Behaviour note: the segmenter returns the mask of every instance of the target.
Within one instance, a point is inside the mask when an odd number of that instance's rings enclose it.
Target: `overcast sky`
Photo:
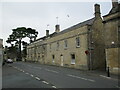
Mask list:
[[[108,14],[112,6],[111,0],[107,0],[107,2],[96,2],[98,1],[94,2],[83,2],[86,0],[79,2],[69,2],[69,0],[67,0],[68,2],[37,2],[33,0],[33,2],[29,1],[25,2],[19,2],[11,1],[13,2],[4,1],[6,2],[2,1],[0,4],[0,23],[2,23],[0,27],[0,38],[4,39],[4,45],[8,45],[5,42],[10,34],[12,33],[12,29],[14,29],[18,27],[24,27],[28,28],[29,27],[37,30],[38,32],[39,33],[37,38],[39,38],[45,35],[46,29],[49,29],[51,34],[52,33],[55,31],[55,25],[57,24],[57,20],[56,17],[60,17],[58,19],[58,24],[60,24],[60,27],[61,31],[76,24],[91,18],[94,17],[94,4],[96,3],[100,4],[101,8],[101,12],[102,16]],[[46,26],[49,24],[49,27]],[[69,18],[68,16],[69,14]],[[2,18],[2,22],[1,20]],[[25,40],[27,40],[26,38]]]

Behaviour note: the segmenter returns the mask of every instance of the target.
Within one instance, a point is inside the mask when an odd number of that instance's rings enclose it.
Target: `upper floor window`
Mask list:
[[[51,50],[51,44],[49,44],[50,48]]]
[[[66,39],[64,42],[65,48],[69,47],[68,46],[68,43]]]
[[[76,39],[76,47],[80,47],[80,38],[78,36]]]
[[[57,50],[59,47],[59,42],[57,42]]]

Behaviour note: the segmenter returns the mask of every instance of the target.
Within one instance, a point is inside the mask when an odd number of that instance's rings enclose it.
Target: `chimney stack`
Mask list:
[[[49,36],[49,30],[46,30],[46,36]]]
[[[94,5],[95,9],[95,17],[100,17],[101,16],[100,9],[100,5],[98,4],[96,4]]]
[[[60,31],[60,25],[57,24],[55,27],[55,32],[59,33]]]
[[[114,8],[118,7],[118,0],[112,0],[112,7]]]

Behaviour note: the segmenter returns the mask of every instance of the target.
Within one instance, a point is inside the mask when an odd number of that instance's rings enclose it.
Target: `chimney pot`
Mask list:
[[[118,0],[112,0],[112,7],[115,8],[118,6]]]
[[[46,30],[46,36],[49,36],[49,30]]]
[[[60,25],[56,25],[55,28],[55,32],[58,32],[56,33],[60,32]]]
[[[95,17],[100,17],[101,13],[100,12],[100,5],[99,4],[95,4],[94,8],[95,6]]]

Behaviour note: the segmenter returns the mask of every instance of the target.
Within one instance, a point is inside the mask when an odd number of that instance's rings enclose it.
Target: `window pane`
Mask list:
[[[80,38],[78,36],[76,39],[76,46],[80,46]]]
[[[67,40],[63,41],[65,42],[65,47],[67,47]]]
[[[71,64],[75,64],[75,54],[71,54]]]

